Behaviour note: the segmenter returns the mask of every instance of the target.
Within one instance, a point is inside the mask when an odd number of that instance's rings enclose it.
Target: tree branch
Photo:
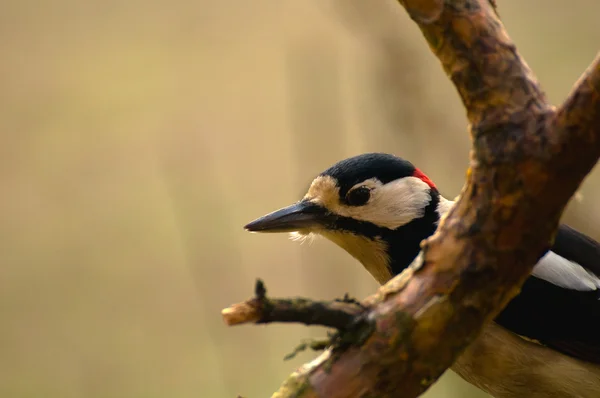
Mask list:
[[[557,111],[551,127],[555,132],[557,142],[555,147],[562,153],[568,153],[567,160],[572,158],[573,161],[563,165],[563,172],[574,169],[583,168],[580,172],[589,172],[589,165],[595,163],[595,158],[600,150],[600,53],[598,53],[595,60],[579,79],[567,99]],[[588,151],[580,152],[580,148],[584,145],[588,147]]]
[[[222,315],[225,322],[228,326],[250,323],[271,323],[275,322],[294,323],[302,323],[306,325],[317,325],[334,328],[341,331],[346,330],[355,325],[358,315],[366,310],[358,303],[348,299],[329,302],[315,301],[301,298],[293,299],[277,299],[267,298],[265,285],[261,280],[257,280],[255,288],[255,297],[241,303],[235,304],[223,310]]]
[[[557,112],[556,118],[559,126],[576,126],[578,131],[585,130],[585,134],[597,134],[600,121],[600,53],[598,53],[594,61],[575,84],[573,89],[569,96]]]
[[[418,396],[434,382],[478,335],[484,325],[495,317],[518,292],[537,260],[550,246],[564,207],[600,155],[599,90],[600,72],[597,60],[556,116],[529,68],[518,54],[488,0],[399,0],[419,27],[456,87],[467,110],[473,141],[471,168],[459,200],[440,224],[436,233],[422,244],[422,252],[408,269],[380,288],[378,292],[362,303],[370,309],[362,316],[373,326],[359,344],[350,344],[334,354],[328,351],[290,376],[275,396],[284,397]],[[252,304],[249,319],[255,322],[269,312],[260,304]]]
[[[512,114],[522,112],[530,108],[540,111],[547,107],[546,98],[532,72],[520,56],[505,30],[495,11],[494,2],[483,0],[456,0],[452,1],[434,0],[399,0],[413,20],[417,23],[433,52],[439,59],[445,71],[454,83],[467,110],[469,120],[473,126],[486,122],[498,123]]]

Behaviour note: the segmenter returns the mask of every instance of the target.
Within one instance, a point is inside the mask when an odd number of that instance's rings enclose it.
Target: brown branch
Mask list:
[[[281,299],[267,298],[265,285],[261,280],[257,280],[255,288],[255,297],[241,303],[235,304],[223,310],[222,315],[225,322],[228,326],[250,323],[271,323],[275,322],[292,323],[302,323],[306,325],[318,325],[342,330],[346,330],[355,325],[358,315],[365,311],[365,307],[353,301],[348,300],[324,301],[315,301],[303,298],[289,299]]]
[[[587,174],[595,162],[595,157],[599,150],[600,142],[600,52],[594,61],[577,82],[567,99],[557,111],[552,127],[555,132],[556,143],[555,148],[558,152],[555,156],[567,156],[561,167],[561,171],[556,169],[556,173],[563,172],[571,173],[574,169]],[[583,146],[589,147],[587,151],[580,151]]]
[[[515,112],[519,113],[531,108],[540,112],[548,106],[545,96],[530,69],[520,56],[505,30],[495,11],[493,2],[482,0],[457,0],[453,1],[433,0],[399,0],[411,17],[418,25],[434,53],[439,59],[444,69],[454,83],[467,110],[469,120],[473,126],[485,123],[498,123],[507,119]]]
[[[576,126],[578,131],[585,129],[586,134],[597,134],[600,121],[600,53],[598,53],[594,61],[575,84],[574,88],[567,99],[559,109],[556,116],[559,125],[564,126]]]
[[[456,87],[468,113],[473,141],[472,162],[461,196],[433,236],[422,244],[422,253],[409,269],[386,284],[364,302],[370,308],[365,316],[375,325],[361,345],[349,345],[334,356],[329,351],[291,375],[275,397],[318,397],[391,396],[416,397],[428,388],[476,338],[481,330],[516,294],[537,260],[549,247],[564,207],[600,155],[598,112],[600,71],[596,61],[556,116],[531,72],[517,52],[488,0],[399,0],[419,27]]]

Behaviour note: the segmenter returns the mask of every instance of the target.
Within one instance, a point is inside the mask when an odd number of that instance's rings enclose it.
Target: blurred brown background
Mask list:
[[[417,29],[396,1],[333,0],[239,1],[3,1],[0,7],[0,176],[0,397],[200,397],[269,396],[292,370],[316,354],[308,353],[286,363],[282,359],[303,337],[324,335],[324,329],[287,326],[225,328],[219,310],[250,295],[256,277],[263,277],[272,295],[330,299],[346,293],[363,298],[377,286],[355,261],[328,241],[299,246],[282,235],[251,235],[241,229],[247,221],[298,199],[315,174],[339,159],[365,151],[390,151],[412,160],[435,180],[448,197],[456,195],[462,185],[469,149],[463,106]],[[560,102],[598,51],[600,2],[593,0],[500,0],[500,11],[508,30],[554,102]],[[572,204],[567,217],[572,224],[600,239],[600,174],[594,173],[582,188],[583,200]],[[484,396],[449,373],[426,395],[431,398]]]

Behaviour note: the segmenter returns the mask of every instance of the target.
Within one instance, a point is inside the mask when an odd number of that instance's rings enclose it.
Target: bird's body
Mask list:
[[[561,225],[551,249],[537,263],[521,291],[466,350],[451,368],[464,379],[496,397],[600,397],[600,272],[600,245],[595,241],[565,225]],[[383,284],[409,266],[420,250],[420,242],[433,234],[440,220],[454,203],[444,198],[430,179],[406,160],[388,154],[364,154],[338,162],[315,179],[304,198],[298,203],[270,214],[247,225],[248,230],[260,232],[291,232],[301,237],[317,234],[326,237],[344,249],[359,261],[379,283]]]
[[[548,347],[528,341],[493,322],[485,327],[477,339],[467,347],[461,356],[456,360],[451,369],[468,382],[497,398],[595,398],[599,396],[600,386],[600,369],[598,365],[580,360],[560,353]]]

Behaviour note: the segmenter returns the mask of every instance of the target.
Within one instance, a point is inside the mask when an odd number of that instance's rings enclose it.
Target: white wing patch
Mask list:
[[[567,289],[582,291],[596,290],[600,289],[600,278],[589,272],[578,264],[567,259],[549,250],[538,262],[532,271],[532,275],[558,286]],[[437,209],[440,219],[447,213],[455,202],[440,197],[440,202]]]
[[[532,275],[545,280],[548,282],[566,289],[585,291],[600,289],[600,280],[596,275],[592,274],[578,264],[570,261],[559,255],[550,251],[541,258],[532,271]]]

